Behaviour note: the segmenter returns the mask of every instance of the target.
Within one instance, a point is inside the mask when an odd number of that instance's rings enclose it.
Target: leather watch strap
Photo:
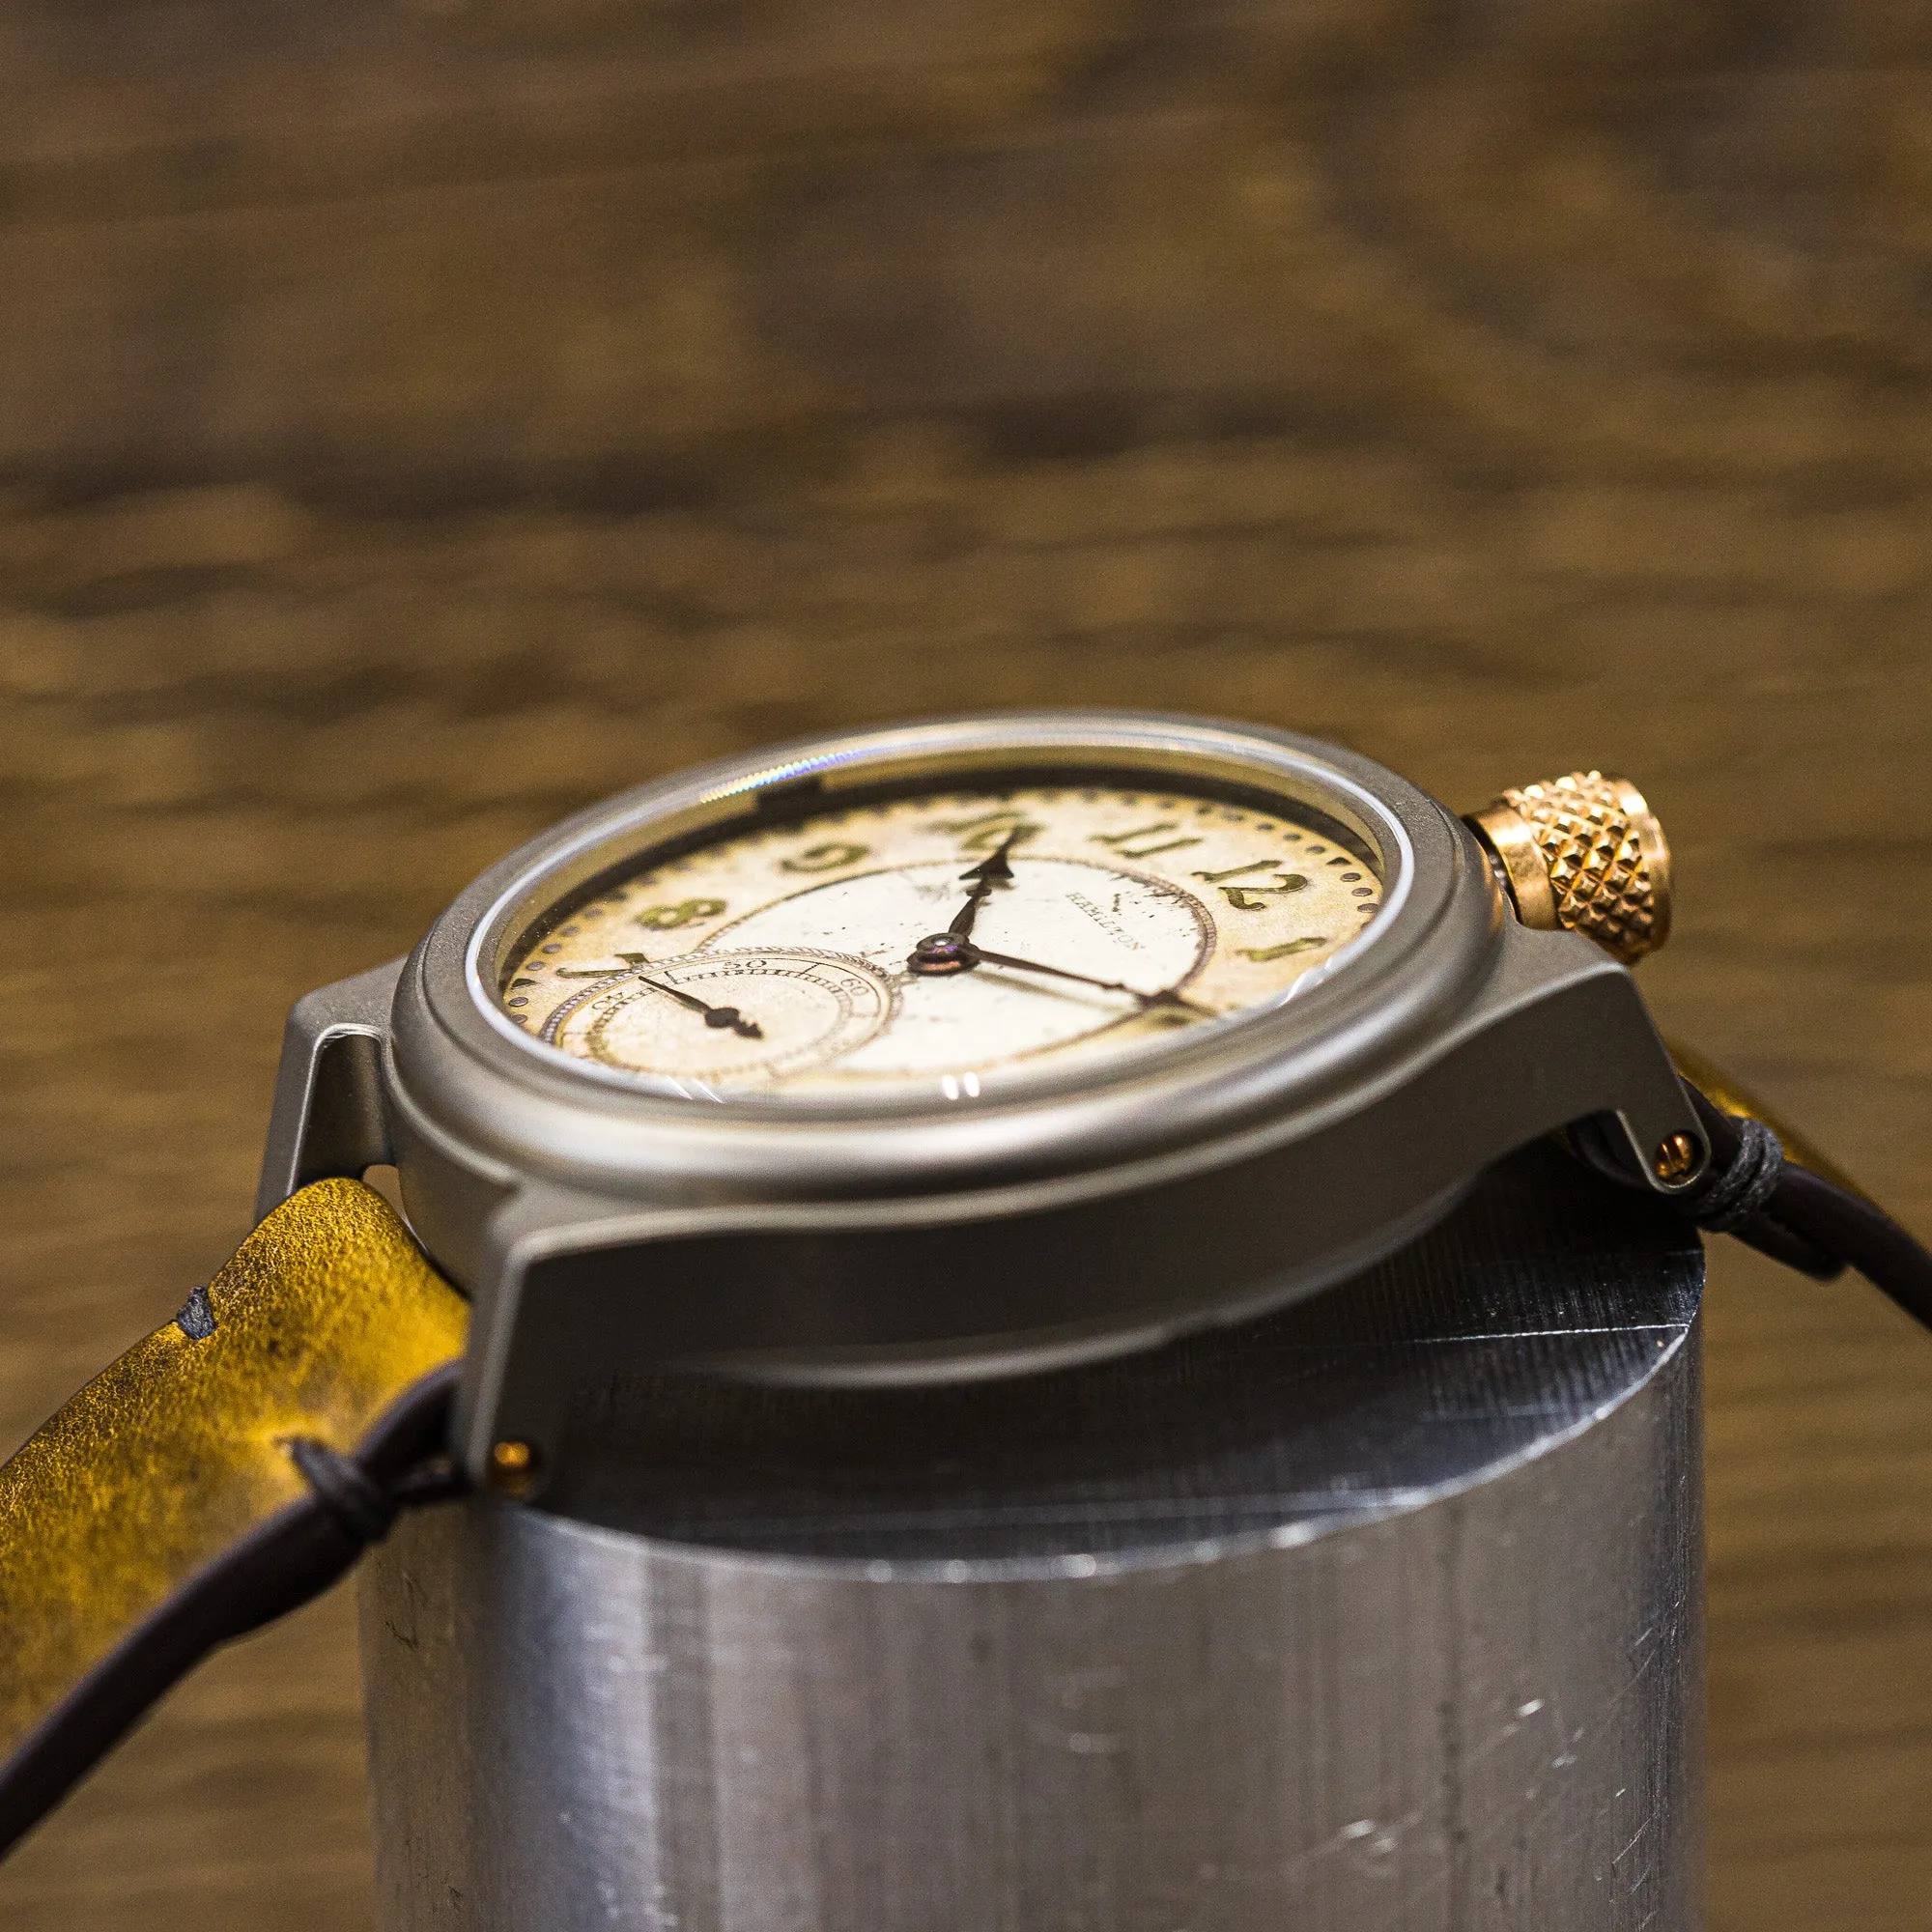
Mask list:
[[[1821,1280],[1831,1280],[1851,1267],[1919,1323],[1932,1329],[1932,1253],[1757,1096],[1703,1056],[1673,1042],[1670,1051],[1709,1149],[1709,1158],[1695,1183],[1671,1199],[1675,1209],[1699,1228],[1732,1236],[1771,1258]],[[1627,1186],[1641,1185],[1596,1122],[1579,1122],[1566,1131],[1566,1142],[1579,1158],[1605,1178]]]
[[[1861,1187],[1792,1122],[1736,1076],[1701,1051],[1672,1037],[1666,1043],[1673,1064],[1683,1080],[1732,1118],[1757,1121],[1775,1132],[1789,1159],[1837,1186],[1868,1199]]]
[[[404,1507],[454,1494],[462,1483],[447,1461],[447,1418],[469,1311],[380,1196],[358,1181],[328,1179],[301,1190],[270,1214],[222,1270],[176,1317],[88,1383],[0,1469],[0,1854],[34,1825],[171,1684],[216,1645],[303,1603],[342,1575]],[[1808,1165],[1790,1160],[1760,1107],[1724,1082],[1720,1104],[1690,1089],[1711,1151],[1709,1170],[1680,1205],[1690,1217],[1823,1277],[1850,1264],[1932,1326],[1932,1256],[1807,1149]],[[1577,1153],[1611,1178],[1636,1184],[1581,1124],[1570,1136]]]
[[[469,1311],[379,1194],[357,1180],[327,1179],[304,1188],[273,1211],[177,1318],[136,1345],[77,1393],[0,1468],[0,1813],[13,1809],[24,1830],[171,1679],[216,1643],[325,1586],[394,1516],[402,1461],[439,1450],[447,1393],[423,1381],[462,1351]],[[253,1571],[237,1587],[257,1601],[229,1608],[205,1602],[225,1581],[219,1567],[251,1543]],[[202,1607],[148,1648],[170,1663],[129,1654],[199,1591]],[[100,1738],[91,1750],[49,1747],[48,1733],[64,1723]],[[127,1711],[136,1682],[155,1686]],[[16,1834],[0,1816],[0,1846]]]

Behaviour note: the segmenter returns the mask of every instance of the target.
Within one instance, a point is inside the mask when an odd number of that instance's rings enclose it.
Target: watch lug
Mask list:
[[[533,1263],[582,1240],[595,1241],[594,1229],[609,1238],[644,1237],[660,1216],[540,1181],[526,1183],[508,1196],[488,1218],[486,1245],[492,1257],[484,1278],[475,1285],[469,1353],[452,1418],[452,1439],[458,1463],[477,1486],[491,1486],[493,1447],[500,1435],[521,1440],[537,1459],[528,1478],[513,1493],[527,1501],[547,1488],[552,1478],[561,1411],[572,1381],[564,1336],[540,1327],[533,1334],[518,1321],[526,1276]],[[521,1344],[522,1357],[516,1365],[521,1397],[504,1406],[505,1384],[511,1379],[511,1352]],[[634,1351],[640,1364],[653,1359],[647,1347]]]
[[[397,982],[406,962],[400,958],[305,995],[293,1009],[287,1022],[255,1210],[257,1222],[309,1181],[336,1176],[359,1177],[366,1168],[392,1159],[382,1089],[381,1065]]]
[[[1539,931],[1514,923],[1505,928],[1498,968],[1470,1020],[1471,1033],[1506,1025],[1522,1056],[1518,1073],[1533,1094],[1548,1090],[1557,1070],[1588,1065],[1598,1090],[1616,1100],[1596,1114],[1630,1179],[1665,1198],[1680,1193],[1703,1173],[1703,1135],[1670,1057],[1628,969],[1575,933]],[[1699,1152],[1694,1164],[1664,1179],[1659,1172],[1659,1151],[1682,1136]]]

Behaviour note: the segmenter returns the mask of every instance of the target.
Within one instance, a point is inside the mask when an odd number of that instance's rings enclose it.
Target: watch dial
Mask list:
[[[537,1039],[618,1073],[659,1077],[700,1098],[770,1093],[834,1094],[911,1082],[958,1100],[978,1095],[988,1074],[1123,1054],[1279,1000],[1360,933],[1383,897],[1378,872],[1324,820],[1179,793],[1099,783],[941,792],[846,808],[722,836],[715,843],[640,871],[552,921],[515,953],[501,989],[504,1013]]]

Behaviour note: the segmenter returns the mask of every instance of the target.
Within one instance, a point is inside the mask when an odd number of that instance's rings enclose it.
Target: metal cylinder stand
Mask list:
[[[1125,1361],[992,1385],[855,1395],[639,1380],[584,1422],[585,1483],[568,1516],[480,1500],[407,1521],[363,1574],[363,1635],[384,1927],[713,1932],[1684,1932],[1701,1923],[1701,1541],[1696,1246],[1645,1203],[1605,1193],[1547,1148],[1508,1163],[1434,1234],[1360,1280],[1280,1316]]]

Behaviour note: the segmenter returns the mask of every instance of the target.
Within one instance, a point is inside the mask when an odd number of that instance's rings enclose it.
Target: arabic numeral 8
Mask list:
[[[636,915],[634,923],[646,930],[659,931],[673,929],[718,917],[726,910],[726,902],[721,899],[694,897],[674,904],[663,904],[647,908]]]

